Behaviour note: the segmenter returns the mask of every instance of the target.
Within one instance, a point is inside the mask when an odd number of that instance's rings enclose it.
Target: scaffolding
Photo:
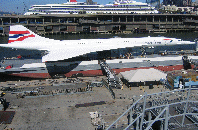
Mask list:
[[[197,128],[198,122],[198,113],[194,110],[198,110],[198,93],[197,88],[191,88],[191,85],[189,88],[170,91],[163,92],[152,94],[148,94],[146,93],[139,99],[130,106],[127,111],[126,111],[114,122],[106,128],[107,130],[116,129],[121,129],[128,130],[126,129],[144,130],[142,129],[149,130],[155,129],[164,130],[170,129],[187,128]],[[127,120],[128,122],[125,121]]]

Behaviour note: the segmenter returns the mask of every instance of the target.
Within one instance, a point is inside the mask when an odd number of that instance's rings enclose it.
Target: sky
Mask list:
[[[65,3],[68,1],[66,0],[0,0],[1,1],[0,4],[0,11],[7,12],[9,12],[14,13],[12,12],[19,13],[23,13],[27,12],[27,11],[30,7],[32,5],[37,5],[52,4],[56,4],[60,3],[59,4]],[[106,4],[110,2],[112,2],[115,0],[93,0],[93,1],[98,3],[101,4]],[[141,2],[146,2],[146,0],[136,0],[134,1]],[[76,0],[79,2],[84,2],[87,0]],[[196,0],[192,0],[193,2]],[[162,3],[162,0],[161,1]]]

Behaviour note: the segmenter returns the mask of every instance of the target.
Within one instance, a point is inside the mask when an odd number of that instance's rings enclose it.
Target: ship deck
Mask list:
[[[149,87],[145,86],[141,88],[137,87],[128,88],[124,85],[124,89],[112,89],[115,93],[115,99],[113,99],[108,91],[105,87],[94,87],[91,92],[81,93],[65,94],[41,96],[30,96],[23,98],[16,98],[16,94],[9,93],[8,91],[4,97],[10,105],[6,111],[14,110],[16,113],[13,119],[11,124],[1,124],[0,128],[4,129],[6,127],[7,129],[11,128],[18,129],[69,129],[93,130],[97,127],[91,124],[91,120],[89,112],[93,112],[97,111],[101,115],[104,120],[106,127],[112,123],[124,112],[125,112],[130,105],[137,100],[146,92],[149,94],[161,92],[169,90],[163,87],[165,86],[155,86],[155,84],[153,89],[149,89]],[[51,91],[51,85],[45,81],[41,81],[33,80],[35,81],[5,82],[1,82],[1,85],[5,85],[5,86],[9,83],[20,85],[15,88],[20,88],[22,91],[31,90],[29,89],[36,90],[36,88],[43,87],[42,91]],[[84,82],[101,80],[101,78],[106,78],[103,76],[101,77],[86,77],[80,78]],[[56,87],[52,90],[59,92],[63,89],[67,88],[68,85]],[[75,81],[73,86],[74,90],[78,85]],[[85,107],[81,106],[82,107],[76,107],[83,103]],[[60,81],[64,79],[60,79],[56,81]],[[186,123],[190,123],[189,121]]]

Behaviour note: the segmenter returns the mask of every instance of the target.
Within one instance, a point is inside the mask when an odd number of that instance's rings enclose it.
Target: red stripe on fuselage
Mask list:
[[[34,37],[36,36],[32,34],[28,36],[25,36],[21,37],[16,40],[9,40],[8,43],[14,42],[17,41],[22,41],[27,38],[30,37]]]
[[[31,32],[27,31],[10,31],[9,34],[29,34]]]

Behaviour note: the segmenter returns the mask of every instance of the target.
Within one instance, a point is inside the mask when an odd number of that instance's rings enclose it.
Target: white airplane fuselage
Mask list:
[[[89,39],[71,40],[61,40],[63,41],[58,40],[54,40],[50,39],[43,41],[31,41],[31,43],[30,44],[26,44],[19,42],[21,41],[17,42],[8,44],[1,44],[1,46],[6,47],[21,49],[39,50],[43,50],[48,49],[46,50],[53,48],[66,48],[64,49],[71,48],[75,48],[88,47],[92,46],[94,49],[94,47],[103,46],[113,46],[121,48],[126,46],[129,47],[134,47],[138,46],[143,47],[156,46],[166,46],[181,44],[195,44],[195,42],[186,41],[182,41],[181,39],[172,38],[158,37],[145,37],[141,38],[119,38],[101,39]]]
[[[195,44],[195,42],[186,41],[182,41],[181,39],[162,37],[153,37],[147,36],[149,37],[133,38],[120,38],[118,37],[106,39],[91,39],[69,40],[55,40],[39,36],[30,30],[29,30],[21,25],[10,26],[9,40],[8,44],[0,44],[0,46],[5,47],[24,49],[35,50],[44,50],[48,52],[48,54],[42,57],[42,62],[53,61],[57,61],[64,60],[75,57],[88,54],[92,52],[96,52],[100,51],[116,49],[123,48],[144,47],[148,47],[161,46],[165,46],[185,44]]]

